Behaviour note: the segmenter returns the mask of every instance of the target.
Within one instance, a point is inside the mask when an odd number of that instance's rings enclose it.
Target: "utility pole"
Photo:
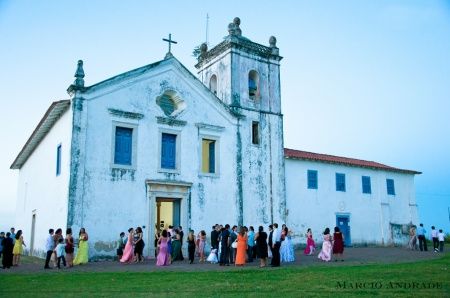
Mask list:
[[[209,46],[209,15],[207,12],[206,19],[206,39],[205,41],[208,46]]]

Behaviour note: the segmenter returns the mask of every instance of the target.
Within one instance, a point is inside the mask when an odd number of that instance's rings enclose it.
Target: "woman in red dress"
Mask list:
[[[333,253],[335,256],[335,261],[338,261],[339,259],[342,261],[344,261],[343,257],[344,247],[344,237],[339,228],[337,227],[334,228],[333,243]]]

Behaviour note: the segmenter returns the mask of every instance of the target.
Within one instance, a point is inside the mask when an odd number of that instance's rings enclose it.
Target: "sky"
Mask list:
[[[220,42],[227,34],[227,26],[236,16],[240,17],[242,34],[253,41],[267,45],[270,35],[276,36],[281,57],[281,83],[285,147],[302,150],[376,161],[391,166],[424,172],[415,178],[416,194],[420,219],[429,228],[431,224],[450,232],[450,1],[383,1],[163,1],[14,1],[0,0],[0,104],[2,114],[0,118],[0,230],[5,230],[14,224],[18,171],[8,169],[52,101],[69,98],[65,90],[72,82],[78,58],[83,60],[87,86],[129,70],[161,60],[167,51],[167,44],[160,40],[170,34],[179,43],[173,46],[172,53],[195,75],[193,49],[206,40],[206,15],[209,15],[208,42],[211,47]]]

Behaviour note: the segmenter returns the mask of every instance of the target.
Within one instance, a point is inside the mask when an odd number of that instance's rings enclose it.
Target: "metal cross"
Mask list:
[[[177,44],[177,42],[171,39],[171,35],[169,32],[169,37],[168,39],[164,38],[161,40],[168,42],[169,48],[168,53],[171,53],[171,44],[174,43],[172,44]]]

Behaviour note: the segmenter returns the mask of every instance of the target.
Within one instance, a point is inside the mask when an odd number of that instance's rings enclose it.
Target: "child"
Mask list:
[[[442,252],[443,252],[444,248],[444,236],[445,236],[442,229],[440,229],[438,234],[439,246],[439,251]]]
[[[219,263],[218,262],[217,253],[217,249],[211,249],[211,251],[207,259],[207,261],[212,263],[213,264]]]
[[[124,239],[125,233],[123,232],[120,233],[120,237],[117,241],[117,245],[116,243],[117,248],[116,252],[117,252],[119,262],[123,255],[123,250],[125,247]]]
[[[65,239],[61,238],[58,240],[58,244],[55,249],[56,254],[57,258],[57,266],[59,270],[60,268],[61,259],[63,261],[63,265],[66,266],[65,253],[65,247],[64,240]]]

